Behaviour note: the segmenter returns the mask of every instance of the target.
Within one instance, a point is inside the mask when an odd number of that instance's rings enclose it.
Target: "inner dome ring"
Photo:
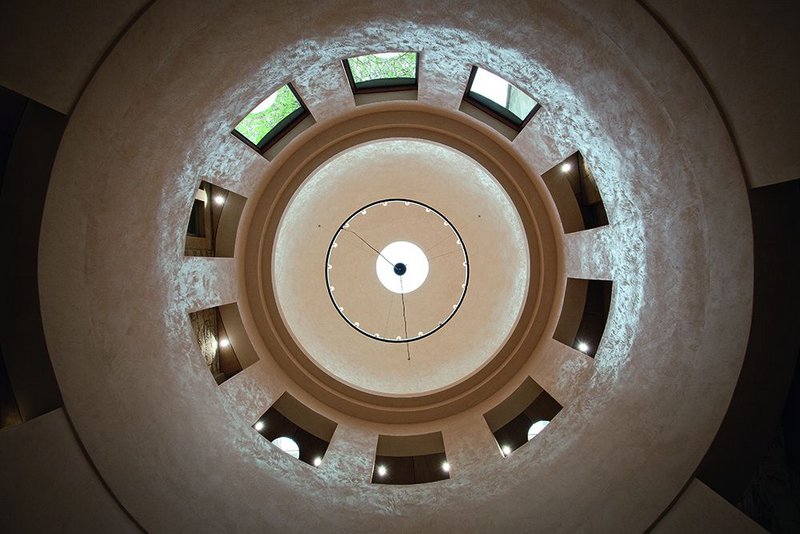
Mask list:
[[[444,214],[427,204],[412,199],[398,198],[378,200],[356,210],[339,227],[328,245],[325,274],[327,290],[334,307],[347,324],[369,338],[388,343],[406,343],[422,339],[438,331],[452,319],[464,301],[469,283],[469,258],[461,234]],[[400,335],[378,332],[352,317],[349,305],[336,297],[344,292],[338,282],[334,286],[332,274],[338,274],[334,258],[344,247],[355,248],[357,260],[365,258],[357,253],[371,250],[375,258],[376,274],[382,286],[373,284],[369,292],[361,291],[355,304],[361,306],[362,316],[366,317],[386,306],[381,289],[386,289],[396,294],[403,294],[402,307],[404,332]],[[412,242],[395,241],[383,247],[388,236],[371,233],[364,238],[361,234],[377,227],[384,226],[387,221],[391,223],[384,231],[392,235],[398,233],[428,241],[427,251],[437,251],[431,260],[444,259],[442,270],[447,277],[443,281],[453,289],[453,304],[435,294],[437,288],[420,289],[422,295],[413,295],[414,302],[422,302],[428,292],[438,298],[427,298],[425,309],[420,311],[424,318],[421,322],[412,322],[406,319],[406,305],[405,296],[421,288],[429,273],[429,262],[423,250]],[[402,279],[417,275],[421,276],[414,285],[404,290]],[[384,257],[384,253],[390,249],[399,251],[397,256]],[[347,272],[341,280],[350,281],[355,272]],[[424,262],[423,268],[419,268],[413,258],[419,254],[418,262]],[[393,298],[388,304],[388,315],[392,310]],[[369,242],[382,239],[376,246]],[[400,258],[413,260],[404,264]],[[383,208],[389,208],[389,215],[385,214]],[[355,280],[363,287],[363,280]],[[367,222],[368,215],[372,215],[372,220]],[[414,328],[421,324],[425,327]]]

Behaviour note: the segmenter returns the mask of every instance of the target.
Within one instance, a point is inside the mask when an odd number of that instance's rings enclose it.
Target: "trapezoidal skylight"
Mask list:
[[[263,153],[293,127],[309,114],[308,110],[290,83],[281,87],[270,95],[257,106],[235,127],[233,134],[256,150]]]
[[[534,99],[518,88],[496,74],[479,67],[473,67],[468,83],[464,99],[515,129],[520,130],[531,118],[540,106]]]
[[[354,57],[343,60],[343,65],[352,89],[354,93],[406,89],[417,87],[418,54],[414,52],[386,52],[388,53],[371,54]]]

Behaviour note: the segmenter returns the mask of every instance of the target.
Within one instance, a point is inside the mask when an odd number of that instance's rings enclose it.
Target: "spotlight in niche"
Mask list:
[[[377,468],[377,474],[382,477],[386,475],[387,474],[387,470],[385,466],[381,465],[380,464]]]
[[[582,352],[586,353],[590,348],[588,344],[582,341],[581,341],[577,343],[577,349]]]
[[[219,346],[222,348],[226,348],[226,347],[230,346],[230,341],[226,338],[222,338],[219,342]]]
[[[512,451],[511,447],[507,445],[503,445],[501,448],[502,452],[504,455],[504,456],[508,456]]]
[[[225,198],[221,195],[216,195],[214,198],[214,202],[218,205],[223,205],[225,202]]]
[[[260,432],[260,431],[264,429],[265,425],[262,421],[257,421],[254,426],[255,430]]]
[[[318,468],[321,464],[322,459],[320,457],[316,457],[313,461],[313,465]]]
[[[450,466],[449,462],[446,461],[442,463],[442,470],[445,472],[449,472],[450,470]]]
[[[563,173],[565,173],[569,172],[572,168],[572,164],[568,162],[564,163],[563,163],[560,168]]]

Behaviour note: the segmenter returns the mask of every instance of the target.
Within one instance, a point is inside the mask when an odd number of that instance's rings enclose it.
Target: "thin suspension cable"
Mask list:
[[[428,259],[429,262],[441,257],[458,252],[460,252],[464,250],[460,248],[458,249],[452,250],[448,252],[443,253]]]
[[[384,256],[376,249],[365,240],[357,233],[351,230],[345,228],[341,228],[344,230],[353,234],[354,235],[371,249],[391,265],[395,265],[390,261]]]
[[[446,241],[454,234],[450,233],[449,232],[448,236],[441,239],[436,242],[432,245],[424,249],[424,252],[427,253]],[[464,225],[460,227],[462,235],[463,235],[466,229],[470,227],[482,217],[479,214],[474,220],[469,221]],[[452,226],[448,227],[452,229]]]
[[[408,339],[407,321],[406,314],[406,310],[405,306],[402,280],[402,276],[400,276],[401,301],[402,305],[402,309],[404,324],[404,330],[406,342],[407,360],[410,361],[410,351]]]

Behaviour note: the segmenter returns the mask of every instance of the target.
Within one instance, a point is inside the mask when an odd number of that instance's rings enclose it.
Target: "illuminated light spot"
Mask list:
[[[530,440],[543,430],[549,423],[549,421],[543,420],[539,420],[531,425],[528,431],[527,439]]]
[[[299,459],[300,454],[300,450],[298,445],[295,441],[290,438],[281,436],[272,441],[272,443],[285,452],[294,458]]]

